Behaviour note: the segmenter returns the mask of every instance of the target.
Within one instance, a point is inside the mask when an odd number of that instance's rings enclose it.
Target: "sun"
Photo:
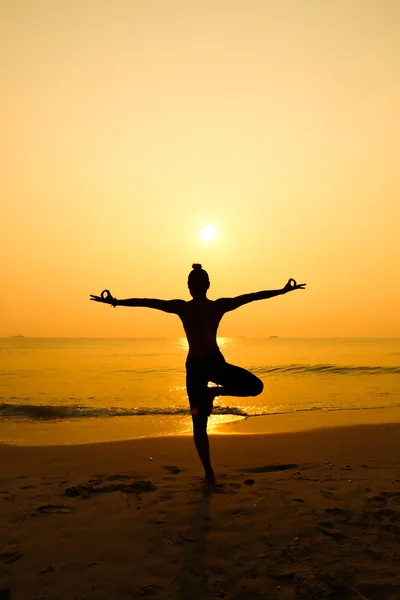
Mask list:
[[[202,228],[202,229],[200,233],[202,240],[208,243],[216,239],[218,233],[214,225],[210,224]]]

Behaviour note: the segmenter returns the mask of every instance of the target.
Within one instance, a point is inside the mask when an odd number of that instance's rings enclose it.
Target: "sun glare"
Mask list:
[[[203,241],[207,242],[211,242],[212,241],[216,238],[218,234],[216,228],[211,224],[206,226],[201,230],[200,235]]]

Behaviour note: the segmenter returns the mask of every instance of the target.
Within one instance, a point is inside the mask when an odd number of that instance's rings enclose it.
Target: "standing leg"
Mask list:
[[[207,382],[204,378],[197,375],[191,375],[187,373],[187,389],[191,410],[193,425],[193,431],[195,446],[205,471],[205,479],[211,483],[215,483],[215,476],[212,468],[210,456],[209,441],[207,431],[209,394],[208,393]]]
[[[205,471],[205,478],[208,482],[213,483],[216,481],[213,469],[211,465],[209,445],[209,441],[207,431],[207,426],[201,427],[196,427],[195,423],[193,423],[194,427],[193,429],[195,446]]]

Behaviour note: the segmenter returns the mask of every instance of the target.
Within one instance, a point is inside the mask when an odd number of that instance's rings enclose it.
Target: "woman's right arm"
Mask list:
[[[145,307],[163,311],[165,312],[178,314],[180,309],[184,302],[185,301],[177,299],[175,300],[149,299],[143,298],[132,298],[130,299],[123,299],[121,300],[115,299],[115,306],[141,307]]]
[[[132,298],[119,300],[119,299],[114,298],[108,290],[104,290],[100,296],[92,295],[91,294],[90,299],[97,302],[108,304],[114,307],[118,306],[137,307],[146,307],[154,309],[161,310],[165,312],[179,314],[180,310],[185,302],[186,301],[180,299],[172,300],[151,299],[143,298]]]

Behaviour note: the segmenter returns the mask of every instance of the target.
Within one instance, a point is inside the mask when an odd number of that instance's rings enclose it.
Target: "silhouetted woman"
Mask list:
[[[147,307],[178,315],[182,321],[189,345],[189,350],[186,362],[186,385],[191,410],[195,445],[204,468],[206,479],[211,482],[215,481],[214,473],[211,465],[207,429],[207,423],[213,407],[213,399],[218,396],[257,396],[263,391],[263,382],[248,370],[226,363],[217,343],[217,332],[219,324],[224,314],[252,301],[266,299],[298,289],[304,289],[306,284],[297,284],[292,278],[281,290],[263,291],[241,295],[233,298],[221,298],[214,301],[207,298],[207,291],[210,285],[208,274],[200,264],[193,264],[188,279],[188,287],[193,300],[187,301],[179,299],[173,300],[147,299],[136,298],[120,300],[113,297],[107,289],[99,296],[91,295],[91,300],[106,303],[114,306]],[[209,382],[216,383],[218,387],[208,387]]]

